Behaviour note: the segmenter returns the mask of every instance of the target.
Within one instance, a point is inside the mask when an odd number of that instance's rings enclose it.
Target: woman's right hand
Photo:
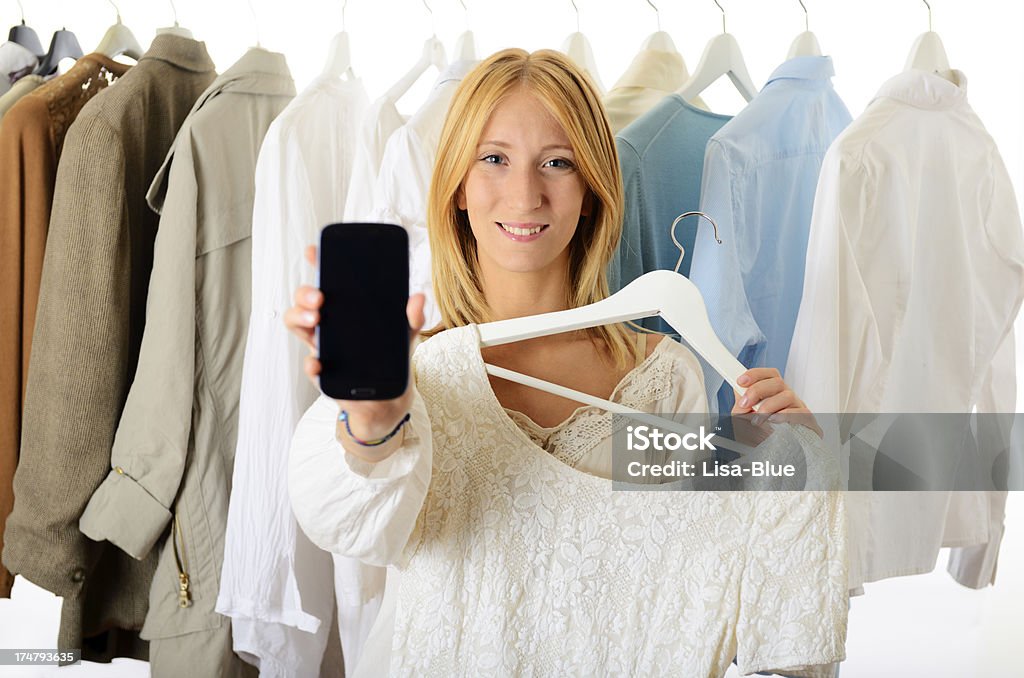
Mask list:
[[[340,408],[348,412],[349,426],[353,435],[362,440],[372,440],[382,438],[392,431],[410,410],[412,403],[412,369],[410,364],[409,374],[410,378],[405,392],[397,398],[390,400],[336,400]],[[310,348],[310,355],[305,358],[304,371],[313,383],[319,387],[318,379],[321,369],[314,340],[316,327],[320,319],[319,312],[323,302],[323,296],[320,290],[311,286],[301,286],[295,291],[294,304],[284,315],[284,324]],[[400,447],[403,436],[399,434],[383,445],[369,447],[357,444],[347,433],[344,424],[339,422],[336,436],[347,451],[364,460],[374,462],[382,460]],[[406,310],[409,324],[410,356],[412,343],[418,335],[424,323],[423,307],[425,299],[423,294],[410,295]],[[315,267],[317,262],[316,246],[308,246],[305,252],[307,261]],[[372,341],[372,335],[366,339]]]

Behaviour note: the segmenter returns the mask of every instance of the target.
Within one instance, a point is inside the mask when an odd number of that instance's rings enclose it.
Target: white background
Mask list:
[[[979,592],[960,588],[944,573],[945,553],[936,572],[867,586],[867,595],[852,602],[844,678],[1024,676],[1024,660],[1019,651],[1024,632],[1024,494],[1011,495],[997,585]],[[387,90],[418,59],[423,41],[434,31],[452,51],[456,37],[469,27],[474,31],[480,56],[511,45],[531,49],[558,48],[578,24],[569,0],[466,0],[468,14],[456,0],[432,0],[433,20],[420,0],[351,0],[344,14],[356,73],[363,78],[371,99]],[[1024,195],[1024,3],[1013,0],[932,0],[934,29],[942,36],[953,67],[967,73],[969,100],[1000,147],[1019,196]],[[264,47],[285,53],[300,91],[322,69],[330,38],[342,27],[342,2],[252,0],[255,19],[246,0],[221,1],[177,0],[178,21],[205,42],[220,72],[225,70],[258,40]],[[836,65],[835,87],[855,117],[861,113],[881,84],[901,70],[915,37],[928,28],[928,14],[921,0],[806,0],[811,28]],[[792,40],[805,26],[798,0],[719,0],[727,11],[727,29],[739,40],[755,83],[761,85],[785,56]],[[646,37],[657,28],[655,13],[644,0],[578,0],[580,29],[591,41],[604,87],[612,87]],[[60,601],[19,578],[12,601],[0,600],[0,646],[45,648],[54,646]],[[28,24],[36,29],[46,49],[51,31],[65,26],[76,33],[86,53],[92,50],[115,17],[115,9],[105,0],[22,0]],[[692,71],[708,39],[721,30],[721,13],[711,0],[662,1],[660,27],[670,33]],[[169,0],[123,0],[118,3],[123,20],[145,48],[157,28],[174,22]],[[81,666],[58,670],[60,675],[146,676],[146,664],[123,659],[109,666]],[[738,113],[744,102],[724,79],[702,95],[714,112]],[[404,112],[413,112],[431,86],[432,76],[427,74],[399,103]],[[0,31],[21,20],[16,0],[0,0]],[[54,675],[56,669],[0,668],[0,676]]]

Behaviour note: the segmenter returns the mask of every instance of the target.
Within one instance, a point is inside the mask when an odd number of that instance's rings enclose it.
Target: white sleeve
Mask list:
[[[387,459],[377,463],[366,462],[346,452],[335,437],[338,409],[336,402],[325,396],[319,397],[301,419],[293,437],[289,460],[289,490],[293,510],[300,526],[309,538],[321,548],[377,566],[398,565],[423,504],[431,477],[432,450],[431,425],[424,402],[415,388],[410,422],[405,426],[403,446]]]

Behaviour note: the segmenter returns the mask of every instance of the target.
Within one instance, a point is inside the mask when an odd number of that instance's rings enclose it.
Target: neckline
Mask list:
[[[557,459],[546,450],[535,443],[516,423],[505,411],[489,383],[488,375],[481,353],[481,338],[476,324],[470,324],[458,329],[465,329],[467,335],[472,334],[472,345],[467,346],[472,372],[482,380],[481,387],[482,395],[487,407],[494,412],[495,418],[511,439],[521,447],[529,450],[529,454],[539,458],[539,463],[549,466],[557,473],[572,476],[596,489],[607,491],[612,488],[613,479],[599,477],[572,467]],[[659,347],[656,348],[648,358],[653,356]]]
[[[513,413],[521,417],[537,430],[548,435],[552,434],[562,429],[582,413],[589,410],[601,410],[598,406],[582,404],[574,410],[563,420],[554,426],[550,427],[545,427],[538,424],[529,416],[519,411],[501,406],[505,414]],[[654,361],[662,350],[662,346],[668,341],[673,341],[668,337],[664,337],[655,347],[652,352],[624,375],[615,386],[607,400],[619,403],[615,398],[634,375]],[[644,349],[646,351],[646,338]],[[648,333],[636,333],[645,335]]]

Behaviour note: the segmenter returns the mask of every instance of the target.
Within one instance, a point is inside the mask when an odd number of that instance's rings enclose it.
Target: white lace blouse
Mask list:
[[[693,677],[722,675],[735,656],[743,673],[781,668],[794,675],[831,676],[825,665],[842,659],[847,609],[842,504],[837,493],[613,492],[610,484],[612,417],[595,408],[581,407],[557,427],[541,428],[520,413],[504,410],[491,390],[480,354],[477,328],[469,326],[442,333],[419,346],[414,359],[417,394],[403,447],[382,463],[370,464],[345,453],[334,437],[337,404],[323,396],[306,412],[292,442],[289,485],[296,518],[311,539],[323,548],[390,568],[384,607],[367,643],[357,675],[675,675]],[[612,399],[648,412],[706,411],[700,365],[689,350],[672,341],[664,341],[617,385]]]

